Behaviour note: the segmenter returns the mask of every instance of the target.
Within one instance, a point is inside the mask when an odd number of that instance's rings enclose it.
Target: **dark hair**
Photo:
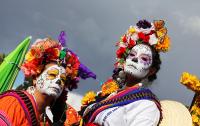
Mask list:
[[[56,126],[63,125],[66,119],[66,112],[67,106],[66,102],[67,98],[67,91],[63,90],[62,94],[61,95],[58,99],[57,98],[55,102],[51,108],[52,114],[54,115],[53,118],[53,126]]]
[[[153,61],[152,59],[153,63],[152,61],[152,66],[151,66],[155,71],[153,72],[155,73],[149,76],[148,77],[148,81],[152,81],[151,82],[155,80],[157,77],[156,73],[157,75],[157,73],[160,69],[161,62],[159,53],[154,47],[150,46],[148,46],[152,49],[152,53],[153,57],[152,55]]]
[[[141,43],[150,47],[152,51],[152,64],[151,68],[155,69],[154,70],[154,73],[153,74],[148,76],[148,81],[152,82],[153,81],[157,78],[157,74],[156,76],[157,73],[160,69],[161,62],[159,52],[152,46],[148,44],[144,43]],[[121,68],[115,68],[113,71],[113,73],[112,78],[118,82],[119,84],[119,86],[125,85],[122,83],[124,83],[123,78],[122,80],[120,76],[119,75],[120,71],[124,70]],[[120,82],[116,79],[119,78],[120,78],[121,79],[120,81]]]

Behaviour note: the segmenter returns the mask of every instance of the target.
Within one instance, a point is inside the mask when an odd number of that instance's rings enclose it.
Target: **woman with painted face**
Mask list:
[[[141,20],[135,26],[131,26],[125,34],[121,38],[117,45],[119,47],[116,53],[117,57],[117,61],[115,64],[115,68],[113,72],[113,76],[104,83],[102,87],[101,91],[96,94],[93,92],[88,92],[82,100],[82,109],[80,113],[83,118],[81,122],[82,125],[91,126],[155,126],[159,124],[159,122],[162,118],[161,106],[159,101],[153,93],[149,89],[142,87],[142,82],[145,80],[152,81],[156,78],[156,74],[160,68],[161,60],[160,62],[159,52],[166,52],[169,47],[169,38],[167,35],[167,30],[164,26],[164,21],[160,20],[151,23],[145,20]]]
[[[96,75],[90,71],[87,67],[80,63],[79,59],[75,53],[68,49],[63,46],[65,45],[49,38],[45,39],[38,39],[31,47],[27,54],[24,62],[21,69],[24,71],[25,77],[33,79],[33,86],[28,87],[26,91],[23,90],[19,91],[13,91],[15,90],[8,91],[0,95],[0,125],[19,126],[27,126],[50,125],[63,125],[66,118],[65,116],[67,93],[67,91],[72,89],[77,88],[77,84],[80,78],[85,79],[91,77],[95,79]]]

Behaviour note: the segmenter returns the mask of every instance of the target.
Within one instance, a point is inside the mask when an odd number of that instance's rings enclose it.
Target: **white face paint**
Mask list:
[[[42,93],[47,95],[52,96],[55,98],[58,98],[61,94],[64,88],[64,86],[66,79],[66,71],[64,67],[60,66],[59,67],[56,63],[55,65],[53,65],[49,67],[45,70],[43,72],[36,80],[36,89],[40,91]]]
[[[125,73],[131,74],[133,76],[138,79],[143,79],[149,72],[149,70],[152,64],[152,51],[149,46],[143,44],[139,44],[135,46],[134,46],[130,52],[126,60],[124,68]]]

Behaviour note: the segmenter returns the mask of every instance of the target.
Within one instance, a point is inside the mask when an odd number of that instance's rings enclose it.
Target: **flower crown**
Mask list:
[[[137,26],[130,26],[126,33],[122,36],[119,42],[117,42],[116,46],[118,46],[118,50],[116,52],[117,57],[117,61],[115,65],[117,67],[123,67],[124,62],[130,51],[134,46],[138,44],[145,43],[153,47],[156,51],[161,52],[166,52],[169,50],[170,44],[170,40],[167,34],[167,28],[163,25],[165,25],[165,22],[162,20],[156,20],[151,23],[145,20],[141,20],[135,25]]]
[[[64,48],[65,43],[62,42],[65,41],[63,37],[64,32],[61,32],[59,39],[59,42],[56,41],[51,39],[52,38],[39,39],[32,45],[30,49],[27,53],[25,57],[25,61],[22,65],[21,69],[22,69],[26,77],[35,77],[39,75],[44,69],[45,65],[51,62],[56,62],[57,64],[65,66],[67,76],[70,77],[71,80],[79,80],[79,76],[80,77],[83,79],[85,79],[91,77],[95,79],[96,77],[97,76],[84,65],[81,63],[80,62],[78,56],[73,52],[65,47]]]

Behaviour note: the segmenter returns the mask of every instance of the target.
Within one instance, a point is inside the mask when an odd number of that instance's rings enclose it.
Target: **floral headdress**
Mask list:
[[[79,78],[85,79],[91,77],[95,79],[96,77],[97,76],[84,65],[81,63],[80,62],[78,56],[73,52],[67,48],[65,46],[65,33],[63,32],[62,31],[59,37],[59,42],[50,38],[41,39],[35,40],[37,41],[33,44],[28,52],[25,57],[25,61],[22,66],[21,68],[23,71],[26,77],[35,77],[39,75],[44,69],[45,65],[51,62],[55,62],[60,65],[64,65],[65,67],[67,76],[72,80],[73,80],[76,82],[78,82]]]
[[[170,46],[170,40],[167,34],[167,28],[163,25],[165,25],[165,22],[162,20],[156,20],[151,23],[145,20],[141,20],[135,25],[137,26],[130,26],[126,33],[122,36],[119,42],[117,42],[116,46],[118,46],[118,50],[116,52],[117,57],[117,61],[115,64],[116,67],[122,67],[123,69],[124,62],[130,51],[134,46],[141,43],[145,43],[151,46],[156,50],[159,52],[167,52]]]

